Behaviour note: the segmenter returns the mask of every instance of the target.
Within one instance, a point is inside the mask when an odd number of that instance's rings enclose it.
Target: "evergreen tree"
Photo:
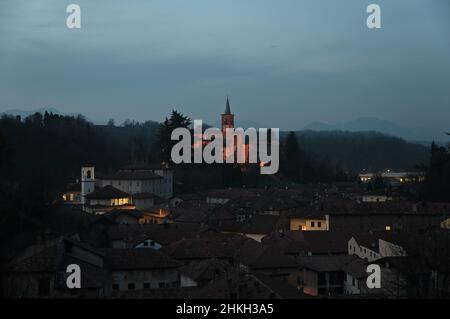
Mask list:
[[[169,162],[171,158],[171,148],[175,145],[176,141],[172,141],[171,138],[172,131],[177,128],[188,128],[191,124],[191,119],[188,117],[173,109],[169,118],[166,117],[163,123],[161,124],[158,137],[158,144],[161,154],[161,161]]]

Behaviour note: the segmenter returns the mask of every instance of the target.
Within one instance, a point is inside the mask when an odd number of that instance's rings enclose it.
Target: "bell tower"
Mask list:
[[[225,111],[222,115],[221,113],[221,128],[223,136],[226,136],[226,129],[229,128],[234,128],[234,114],[231,113],[231,111],[228,97],[227,96]]]
[[[90,193],[94,191],[95,187],[95,167],[91,165],[86,165],[81,168],[81,198],[83,206],[85,203],[85,196]]]

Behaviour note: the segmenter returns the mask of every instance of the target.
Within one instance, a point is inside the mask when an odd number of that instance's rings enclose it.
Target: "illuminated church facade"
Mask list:
[[[221,130],[224,140],[224,162],[226,162],[226,158],[232,154],[234,154],[234,158],[237,162],[238,156],[238,148],[241,144],[244,149],[243,154],[244,157],[243,162],[245,163],[249,163],[249,145],[248,141],[243,140],[239,140],[239,137],[237,136],[234,137],[234,143],[232,148],[227,146],[226,133],[226,129],[235,129],[235,122],[234,124],[235,115],[231,111],[230,103],[228,96],[227,98],[225,108],[224,114],[221,114]]]

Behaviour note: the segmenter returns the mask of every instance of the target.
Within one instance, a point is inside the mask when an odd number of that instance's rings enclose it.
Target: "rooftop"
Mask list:
[[[122,198],[126,198],[130,196],[129,194],[110,185],[108,185],[102,188],[95,189],[95,191],[86,195],[85,197],[89,199],[111,199]]]
[[[104,180],[147,180],[162,179],[162,177],[161,176],[156,174],[151,171],[118,171],[118,172],[107,174],[103,174],[101,173],[97,174],[97,179]]]

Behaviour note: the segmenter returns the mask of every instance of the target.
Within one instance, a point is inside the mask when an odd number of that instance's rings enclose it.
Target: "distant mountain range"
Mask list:
[[[415,128],[402,126],[386,120],[382,120],[374,117],[362,117],[346,122],[334,124],[330,124],[322,122],[313,122],[305,126],[302,130],[323,131],[347,131],[351,132],[368,131],[374,131],[402,138],[406,140],[421,143],[428,143],[433,140],[437,141],[441,141],[445,140],[445,133],[436,129],[422,128]]]
[[[360,117],[350,121],[333,124],[316,121],[305,126],[300,130],[321,131],[346,131],[350,132],[371,131],[378,132],[402,138],[409,141],[421,144],[428,145],[431,141],[435,141],[440,144],[447,144],[448,140],[445,135],[445,132],[431,128],[415,128],[402,126],[392,122],[374,117]],[[55,108],[40,108],[35,110],[27,111],[16,109],[7,110],[1,113],[15,116],[20,116],[24,118],[37,112],[43,113],[47,112],[62,115],[75,116],[79,113],[64,113]],[[236,120],[236,126],[245,128],[252,127],[258,128],[264,126],[252,120]],[[88,119],[95,124],[105,124],[107,120]],[[213,126],[220,127],[220,122],[216,121]]]

